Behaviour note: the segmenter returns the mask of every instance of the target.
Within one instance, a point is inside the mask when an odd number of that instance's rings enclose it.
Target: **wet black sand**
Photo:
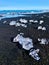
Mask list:
[[[49,14],[49,13],[45,13],[43,14],[39,14],[31,15],[27,15],[27,17],[21,17],[17,18],[19,17],[15,18],[9,18],[5,19],[7,18],[1,20],[0,23],[0,65],[49,65],[49,44],[47,45],[40,45],[37,40],[39,37],[42,38],[48,38],[49,40],[49,16],[48,18]],[[22,33],[20,32],[24,33],[25,38],[26,37],[29,37],[33,39],[34,40],[34,44],[35,48],[39,48],[40,49],[40,53],[39,54],[41,58],[39,61],[37,61],[32,58],[28,55],[28,52],[18,46],[17,43],[13,43],[11,42],[11,38],[14,37],[19,33]],[[21,18],[24,18],[28,20],[29,23],[29,19],[37,20],[40,21],[38,20],[43,20],[46,22],[42,24],[42,26],[46,26],[47,28],[47,30],[46,31],[38,30],[37,27],[39,26],[39,22],[38,24],[32,24],[34,23],[30,24],[28,23],[27,25],[29,26],[26,28],[19,26],[21,27],[10,26],[8,25],[11,20],[17,20]],[[9,21],[5,24],[1,23],[6,20],[7,21]],[[42,15],[44,18],[41,18]],[[47,16],[44,16],[45,15]]]

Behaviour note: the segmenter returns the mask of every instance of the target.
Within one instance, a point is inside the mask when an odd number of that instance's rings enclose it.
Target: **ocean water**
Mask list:
[[[22,16],[26,16],[23,14],[37,14],[45,12],[48,12],[49,10],[0,10],[0,19],[4,18],[17,17]]]
[[[0,10],[0,14],[4,14],[11,13],[39,13],[44,12],[49,10]]]

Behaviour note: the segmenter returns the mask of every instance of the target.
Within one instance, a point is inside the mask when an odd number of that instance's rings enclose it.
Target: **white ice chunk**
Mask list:
[[[26,50],[30,50],[29,55],[31,55],[31,58],[32,56],[35,60],[39,60],[41,58],[38,56],[39,50],[39,49],[34,50],[36,49],[31,50],[29,49],[33,48],[33,44],[32,41],[33,43],[32,39],[28,38],[29,37],[26,38],[24,37],[20,34],[18,34],[13,40],[13,42],[20,42],[18,43],[22,45],[22,49],[23,48]]]
[[[38,26],[38,30],[43,28],[42,27],[42,26]]]
[[[42,30],[46,30],[46,27],[43,27]]]
[[[26,38],[23,44],[23,48],[27,50],[31,49],[32,47],[33,49],[33,44],[31,39],[30,38]]]
[[[48,44],[48,41],[47,40],[43,38],[43,40],[42,38],[40,44]]]
[[[12,21],[8,24],[11,25],[15,25],[16,23],[16,21]]]
[[[22,45],[22,48],[26,49],[24,50],[28,50],[32,48],[33,48],[33,46],[32,39],[28,38],[24,38],[22,35],[18,34],[13,40],[13,42],[20,42],[18,43]]]
[[[45,21],[42,20],[41,19],[39,24],[41,24]]]
[[[26,28],[27,26],[28,25],[22,24],[21,25],[21,26]]]
[[[48,40],[45,38],[40,39],[42,38],[38,38],[38,40],[40,43],[41,44],[48,44],[49,40]]]
[[[24,33],[20,33],[20,35],[24,35]]]
[[[38,21],[37,20],[33,21],[35,20],[29,20],[30,23],[34,22],[32,23],[38,23]]]
[[[38,23],[37,19],[36,21],[35,19],[34,23]]]
[[[34,22],[34,20],[29,20],[30,23]]]
[[[29,55],[35,59],[35,60],[39,60],[41,58],[38,56],[39,50],[40,49],[35,49],[37,50],[30,51]]]
[[[4,21],[3,24],[4,24],[8,21]]]
[[[20,24],[19,22],[15,24],[16,27],[21,25]]]
[[[17,22],[15,26],[18,27],[16,26],[21,26],[26,28],[27,26],[28,25],[24,24],[18,22],[18,24]]]
[[[41,41],[40,37],[39,39],[38,37],[38,41]]]
[[[38,30],[42,29],[40,30],[46,30],[46,27],[38,26]]]
[[[27,20],[25,19],[20,18],[22,19],[18,20],[22,23],[27,23]]]

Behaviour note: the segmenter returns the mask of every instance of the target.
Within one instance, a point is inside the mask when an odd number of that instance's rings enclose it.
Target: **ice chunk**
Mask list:
[[[15,26],[18,27],[16,26],[21,26],[26,28],[27,26],[28,25],[24,24],[18,22],[18,24],[17,22]]]
[[[21,18],[19,21],[22,23],[27,23],[27,20]]]
[[[32,50],[34,51],[30,51],[29,55],[35,59],[35,60],[39,60],[40,59],[39,55],[38,57],[39,49],[34,50],[36,49]]]
[[[47,40],[43,38],[43,40],[42,38],[40,44],[48,44],[48,41]]]
[[[13,40],[13,42],[19,42],[20,46],[21,44],[23,49],[24,48],[26,50],[30,50],[29,55],[35,59],[35,60],[39,60],[40,59],[39,55],[38,57],[39,49],[35,49],[37,50],[33,49],[33,43],[32,39],[28,38],[29,37],[26,38],[21,35],[21,33],[17,35]]]
[[[21,26],[26,28],[27,26],[28,25],[22,24],[21,25]]]
[[[24,35],[24,33],[20,33],[20,35]]]
[[[4,24],[8,21],[4,21],[3,24]]]
[[[29,20],[30,23],[34,22],[34,20]]]
[[[39,37],[38,40],[39,42],[40,40],[40,44],[48,44],[49,40],[45,38],[40,39]]]
[[[46,30],[45,26],[44,28],[43,26],[42,30]]]
[[[15,24],[16,27],[21,25],[19,22]]]
[[[35,20],[29,20],[30,23],[34,22],[32,23],[38,23],[38,21],[37,20],[33,21]]]
[[[31,39],[30,38],[26,38],[23,44],[23,48],[27,50],[31,49],[32,47],[33,49],[33,44]]]
[[[41,24],[45,21],[42,20],[41,19],[39,24]]]
[[[41,41],[40,37],[39,39],[38,37],[38,41]]]
[[[35,19],[34,23],[38,23],[37,19],[36,21]]]
[[[18,43],[22,45],[22,49],[23,48],[26,50],[30,50],[28,49],[33,48],[33,46],[32,39],[28,38],[24,38],[22,35],[18,34],[13,40],[13,42],[20,42]]]
[[[38,30],[42,29],[40,30],[46,30],[46,28],[41,26],[38,26]]]
[[[12,21],[8,24],[11,25],[15,25],[16,23],[16,21]]]
[[[42,26],[38,26],[38,30],[43,28],[42,27]]]

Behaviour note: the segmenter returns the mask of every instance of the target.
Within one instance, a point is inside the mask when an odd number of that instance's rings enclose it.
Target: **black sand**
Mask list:
[[[49,19],[48,15],[49,17],[49,13],[46,13],[42,14],[38,14],[28,15],[25,17],[10,18],[6,18],[1,20],[0,23],[0,65],[48,65],[49,63],[49,44],[47,45],[40,45],[37,40],[39,38],[45,38],[49,39]],[[14,37],[19,33],[21,32],[25,34],[24,35],[25,37],[29,37],[33,39],[34,40],[34,44],[35,48],[39,48],[40,49],[40,53],[39,54],[41,58],[39,61],[37,61],[32,58],[28,55],[28,52],[21,48],[18,48],[20,47],[16,44],[18,43],[13,43],[11,42],[11,38]],[[27,25],[29,26],[26,28],[19,26],[21,27],[10,26],[8,25],[11,20],[17,20],[21,18],[24,18],[28,20],[29,23],[29,19],[38,20],[39,21],[40,20],[44,20],[45,22],[46,23],[42,24],[42,26],[46,26],[47,28],[47,30],[46,31],[38,30],[37,27],[39,26],[39,22],[38,24],[32,24],[34,23],[30,24],[28,23]],[[5,24],[1,23],[4,21],[9,21]],[[42,15],[44,18],[41,18]],[[20,32],[19,30],[20,28]],[[44,16],[45,15],[47,16]]]

